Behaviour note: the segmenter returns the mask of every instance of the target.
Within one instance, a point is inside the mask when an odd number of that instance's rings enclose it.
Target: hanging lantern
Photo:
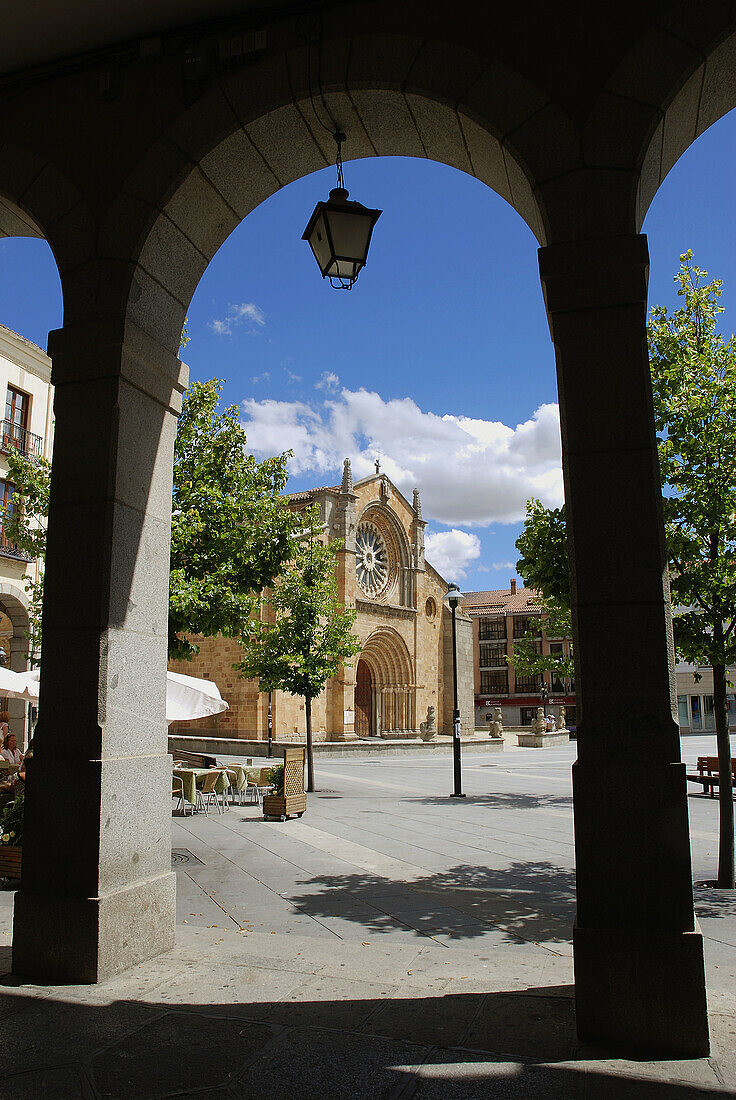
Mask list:
[[[349,193],[344,186],[341,152],[341,143],[346,136],[338,131],[334,136],[338,147],[337,158],[338,186],[330,191],[328,202],[318,202],[301,239],[308,241],[323,277],[329,279],[332,286],[337,289],[351,289],[366,262],[373,229],[382,211],[367,208],[358,202],[349,200]]]

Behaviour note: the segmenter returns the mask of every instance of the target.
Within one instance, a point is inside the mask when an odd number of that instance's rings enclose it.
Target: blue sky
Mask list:
[[[420,486],[428,528],[428,557],[449,580],[458,579],[467,590],[508,586],[526,497],[533,494],[552,504],[562,500],[554,360],[537,273],[537,243],[524,221],[500,198],[474,179],[443,165],[403,157],[346,162],[346,184],[353,198],[384,210],[375,230],[368,264],[352,292],[335,292],[322,279],[301,234],[314,205],[334,184],[334,168],[291,183],[248,216],[214,257],[188,309],[190,342],[184,354],[193,379],[224,378],[224,400],[240,405],[252,446],[258,455],[293,448],[291,489],[338,482],[343,457],[350,455],[356,477],[368,472],[378,451],[384,469],[410,497],[414,484]],[[692,247],[697,263],[725,281],[725,329],[736,329],[736,255],[732,210],[736,179],[736,112],[709,129],[681,158],[657,194],[644,225],[651,253],[650,302],[675,303],[674,277],[680,252]],[[44,347],[48,330],[61,324],[61,294],[55,266],[46,243],[28,239],[0,241],[0,321]]]

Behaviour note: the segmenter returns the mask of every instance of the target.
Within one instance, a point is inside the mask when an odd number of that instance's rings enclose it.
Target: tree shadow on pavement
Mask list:
[[[390,879],[366,872],[317,875],[285,895],[306,915],[327,921],[332,917],[358,923],[370,934],[393,931],[402,925],[418,934],[433,937],[451,937],[454,941],[473,940],[495,929],[501,934],[501,942],[516,942],[520,939],[549,943],[570,942],[575,908],[575,872],[546,861],[517,861],[500,870],[461,864],[447,870],[403,880]]]

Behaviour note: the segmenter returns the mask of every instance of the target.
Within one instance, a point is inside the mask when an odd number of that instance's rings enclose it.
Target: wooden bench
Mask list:
[[[687,774],[687,781],[701,783],[704,793],[708,792],[710,797],[714,797],[715,788],[719,787],[719,762],[718,757],[705,756],[697,758],[697,774]],[[732,768],[732,774],[736,780],[736,758],[732,758],[731,762]]]

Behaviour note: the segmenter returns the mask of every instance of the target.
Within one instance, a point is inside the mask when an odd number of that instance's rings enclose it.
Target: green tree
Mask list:
[[[718,330],[722,281],[704,282],[708,273],[694,265],[689,251],[683,254],[675,280],[683,304],[671,314],[662,305],[651,309],[648,338],[667,542],[675,616],[674,627],[675,646],[682,660],[713,669],[714,710],[720,774],[718,885],[734,889],[734,819],[727,706],[727,666],[736,664],[736,338],[725,340]],[[516,566],[525,582],[570,608],[569,571],[559,547],[564,546],[564,509],[544,509],[535,501],[517,545],[523,556]]]
[[[174,454],[169,621],[169,658],[186,660],[199,650],[187,635],[239,637],[248,627],[256,595],[274,579],[291,553],[295,520],[282,495],[286,485],[288,452],[258,463],[247,451],[246,433],[240,424],[237,405],[218,411],[222,381],[216,380],[193,384],[188,388],[178,426]]]
[[[25,587],[29,597],[29,656],[32,664],[37,664],[40,659],[41,645],[41,616],[44,573],[43,564],[45,556],[47,520],[50,490],[51,464],[44,458],[28,458],[15,449],[8,452],[9,480],[14,487],[14,493],[3,517],[3,528],[9,540],[32,558],[39,560],[39,569],[36,577],[31,576],[26,579]]]
[[[169,615],[169,659],[189,659],[199,648],[187,638],[189,634],[240,636],[247,627],[259,591],[271,582],[291,553],[295,519],[282,496],[287,480],[287,453],[258,463],[246,450],[247,440],[239,421],[237,405],[218,412],[221,380],[192,384],[186,392],[176,438],[174,460]],[[6,511],[6,532],[16,545],[44,561],[51,468],[49,462],[28,459],[14,451],[9,454],[10,477],[16,488],[12,507]],[[39,656],[43,574],[39,583],[27,582],[32,605],[31,618],[35,654]]]
[[[722,280],[704,281],[708,273],[695,265],[690,250],[680,257],[681,267],[675,279],[682,305],[671,314],[661,305],[651,310],[648,334],[659,456],[664,490],[664,514],[674,605],[679,608],[674,621],[676,649],[684,660],[713,668],[714,709],[720,773],[718,886],[734,889],[734,820],[727,704],[727,665],[736,663],[736,337],[725,340],[718,329]]]
[[[356,611],[339,605],[335,575],[335,555],[342,545],[338,539],[327,545],[321,541],[322,528],[318,508],[312,508],[304,514],[305,524],[292,558],[282,571],[276,585],[263,596],[262,617],[252,620],[241,641],[243,659],[235,666],[242,677],[258,679],[260,690],[265,692],[279,690],[304,698],[306,719],[308,791],[314,791],[314,776],[311,701],[322,692],[328,679],[337,674],[343,662],[360,651],[360,642],[352,632]]]
[[[546,509],[537,498],[527,501],[525,526],[515,545],[522,556],[516,567],[526,586],[536,589],[541,595],[540,601],[543,626],[548,637],[563,638],[571,636],[570,591],[567,557],[564,507],[559,509]],[[547,671],[567,679],[574,676],[573,658],[564,654],[543,654],[539,651],[538,636],[530,630],[514,642],[513,656],[506,659],[518,673],[542,678]]]

